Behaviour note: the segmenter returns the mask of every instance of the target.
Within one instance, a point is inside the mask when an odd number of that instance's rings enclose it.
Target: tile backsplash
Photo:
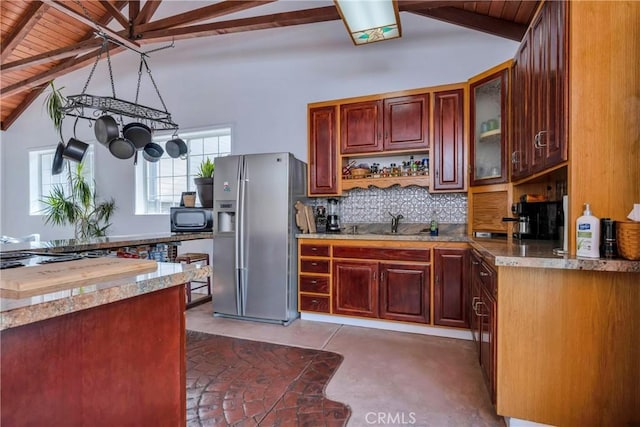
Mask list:
[[[467,195],[462,193],[431,194],[424,188],[415,186],[405,187],[396,186],[385,189],[371,187],[367,189],[353,189],[345,193],[340,199],[339,215],[341,223],[380,223],[389,221],[389,212],[395,215],[402,214],[404,218],[402,222],[417,223],[427,223],[431,221],[434,211],[437,216],[438,222],[458,224],[463,224],[467,222]],[[314,198],[311,204],[315,206],[327,206],[327,198]]]

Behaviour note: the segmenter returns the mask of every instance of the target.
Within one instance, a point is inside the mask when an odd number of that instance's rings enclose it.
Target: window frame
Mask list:
[[[235,130],[233,124],[220,124],[194,129],[180,131],[178,135],[187,143],[188,151],[185,159],[171,158],[165,153],[158,162],[139,161],[135,169],[134,216],[144,216],[169,215],[170,207],[179,206],[181,193],[185,191],[197,191],[193,180],[195,176],[197,167],[204,158],[208,157],[215,161],[215,157],[223,157],[233,153],[233,141]],[[149,199],[150,183],[152,179],[156,180],[169,177],[169,175],[161,172],[159,176],[153,178],[149,177],[153,170],[161,166],[163,160],[172,162],[174,172],[170,176],[171,182],[170,186],[175,188],[175,181],[183,179],[186,183],[186,189],[182,188],[179,193],[160,193],[156,202]],[[217,141],[217,151],[211,152],[204,149],[199,152],[194,153],[192,147],[193,140],[200,140],[204,146],[206,138],[224,138],[228,138],[228,150],[221,150],[221,139]],[[163,147],[168,140],[176,137],[176,133],[168,131],[154,134],[153,141]],[[185,175],[179,175],[175,174],[175,162],[186,162],[184,167]],[[171,197],[170,201],[161,201],[163,197]],[[150,209],[155,202],[155,210]],[[166,211],[162,212],[163,204]]]

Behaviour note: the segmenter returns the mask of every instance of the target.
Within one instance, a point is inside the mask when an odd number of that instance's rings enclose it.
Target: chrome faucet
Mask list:
[[[389,211],[389,215],[392,217],[391,224],[391,233],[397,233],[399,221],[404,218],[402,214],[394,215],[390,212]]]

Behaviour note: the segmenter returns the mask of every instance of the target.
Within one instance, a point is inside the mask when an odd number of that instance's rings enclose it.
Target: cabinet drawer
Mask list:
[[[301,275],[299,281],[299,288],[300,292],[325,293],[329,293],[329,277],[311,276],[307,276]]]
[[[327,245],[301,244],[300,256],[316,256],[329,257],[329,252],[330,247]]]
[[[313,311],[318,312],[329,313],[329,297],[319,296],[304,295],[300,295],[300,305],[299,309],[302,311]]]
[[[309,260],[305,259],[300,261],[300,271],[310,273],[329,273],[330,269],[330,261],[326,260]]]
[[[487,289],[491,295],[495,295],[496,291],[496,276],[494,270],[485,263],[481,261],[479,268],[479,274],[481,282],[483,287]]]
[[[334,258],[376,259],[400,261],[407,261],[430,262],[430,249],[391,248],[373,248],[361,247],[339,246],[334,246],[333,253]]]

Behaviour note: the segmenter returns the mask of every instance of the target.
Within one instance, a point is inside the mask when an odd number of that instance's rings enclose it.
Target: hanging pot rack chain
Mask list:
[[[67,116],[95,120],[100,116],[106,113],[110,113],[131,118],[135,120],[143,120],[149,122],[150,127],[155,129],[170,130],[178,130],[178,125],[173,122],[148,65],[146,59],[149,53],[169,48],[174,47],[174,41],[169,45],[154,49],[146,52],[142,52],[125,45],[118,41],[111,38],[101,30],[95,34],[103,39],[102,47],[96,58],[81,94],[67,96],[67,101],[61,110]],[[119,99],[116,96],[113,74],[108,46],[109,42],[119,45],[134,51],[140,55],[140,62],[135,103]],[[86,91],[96,69],[98,63],[102,56],[103,52],[106,53],[109,74],[112,93],[112,97],[89,95]],[[164,110],[157,109],[138,104],[138,99],[143,65],[147,72]],[[91,19],[83,5],[79,2],[87,18]],[[87,115],[85,110],[95,110]]]

